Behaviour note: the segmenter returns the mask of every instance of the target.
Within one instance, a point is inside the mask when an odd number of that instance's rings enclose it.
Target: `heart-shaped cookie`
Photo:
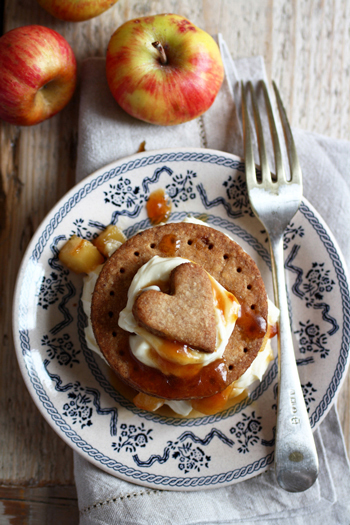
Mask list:
[[[185,344],[195,349],[210,353],[215,351],[216,341],[216,328],[213,293],[210,279],[206,271],[197,264],[191,263],[185,263],[178,266],[172,271],[169,282],[170,288],[169,294],[154,290],[145,290],[136,298],[133,308],[133,314],[139,325],[154,334],[169,340]]]

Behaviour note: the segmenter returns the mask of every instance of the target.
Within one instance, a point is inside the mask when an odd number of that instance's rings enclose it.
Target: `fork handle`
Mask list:
[[[275,470],[278,483],[284,489],[291,492],[301,492],[312,486],[318,476],[318,457],[300,382],[294,351],[289,316],[284,268],[283,241],[283,236],[279,236],[270,239],[273,281],[275,300],[280,311],[278,346],[278,372],[279,378],[275,459]]]

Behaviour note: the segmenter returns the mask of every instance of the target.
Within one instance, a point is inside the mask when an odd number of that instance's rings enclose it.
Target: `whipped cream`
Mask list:
[[[180,365],[197,364],[205,366],[222,357],[235,325],[239,313],[240,305],[234,296],[223,288],[214,278],[209,275],[214,293],[214,302],[216,326],[216,350],[212,353],[201,352],[184,345],[179,345],[180,349],[171,353],[170,347],[164,343],[164,339],[153,334],[138,325],[133,315],[132,310],[134,302],[140,292],[151,289],[160,291],[160,287],[151,284],[157,282],[168,282],[172,270],[182,264],[190,262],[189,260],[179,257],[163,258],[155,255],[151,260],[141,267],[135,275],[128,291],[128,301],[126,307],[120,314],[118,323],[121,328],[135,335],[130,335],[129,340],[130,348],[134,356],[144,364],[158,369],[158,365],[152,357],[154,349],[162,358]],[[223,310],[219,309],[218,304],[224,304]]]

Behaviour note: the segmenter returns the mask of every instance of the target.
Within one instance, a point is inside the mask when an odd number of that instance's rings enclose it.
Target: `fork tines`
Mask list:
[[[248,105],[248,93],[250,93],[252,104],[259,151],[261,175],[262,181],[272,180],[274,182],[278,180],[280,184],[287,181],[283,163],[283,159],[275,120],[267,86],[263,80],[259,80],[255,90],[251,81],[247,82],[247,84],[241,83],[242,91],[242,102],[243,124],[245,155],[246,165],[247,185],[251,184],[256,185],[255,165],[252,136],[249,118]],[[275,93],[281,121],[284,133],[290,168],[291,182],[301,185],[302,181],[301,171],[295,145],[290,127],[284,107],[276,84],[273,81],[273,87]],[[256,92],[260,90],[263,92],[274,152],[276,174],[271,174],[268,162],[266,147],[263,133],[263,129]]]

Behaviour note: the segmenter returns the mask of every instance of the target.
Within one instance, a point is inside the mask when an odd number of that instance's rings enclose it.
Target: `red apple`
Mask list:
[[[164,14],[135,19],[127,22],[117,29],[111,38],[108,47],[106,61],[107,80],[112,94],[120,106],[130,115],[147,122],[162,125],[175,125],[194,119],[206,111],[212,104],[221,86],[224,74],[223,64],[217,44],[209,34],[195,26],[187,19],[174,14]]]
[[[32,25],[17,28],[10,31],[0,38],[0,118],[12,124],[19,125],[33,125],[51,117],[60,111],[68,103],[72,96],[76,85],[76,62],[74,54],[68,42],[57,32],[42,26]]]
[[[77,22],[87,20],[95,17],[101,14],[115,4],[119,0],[38,0],[38,3],[52,15],[55,17],[65,21]]]

